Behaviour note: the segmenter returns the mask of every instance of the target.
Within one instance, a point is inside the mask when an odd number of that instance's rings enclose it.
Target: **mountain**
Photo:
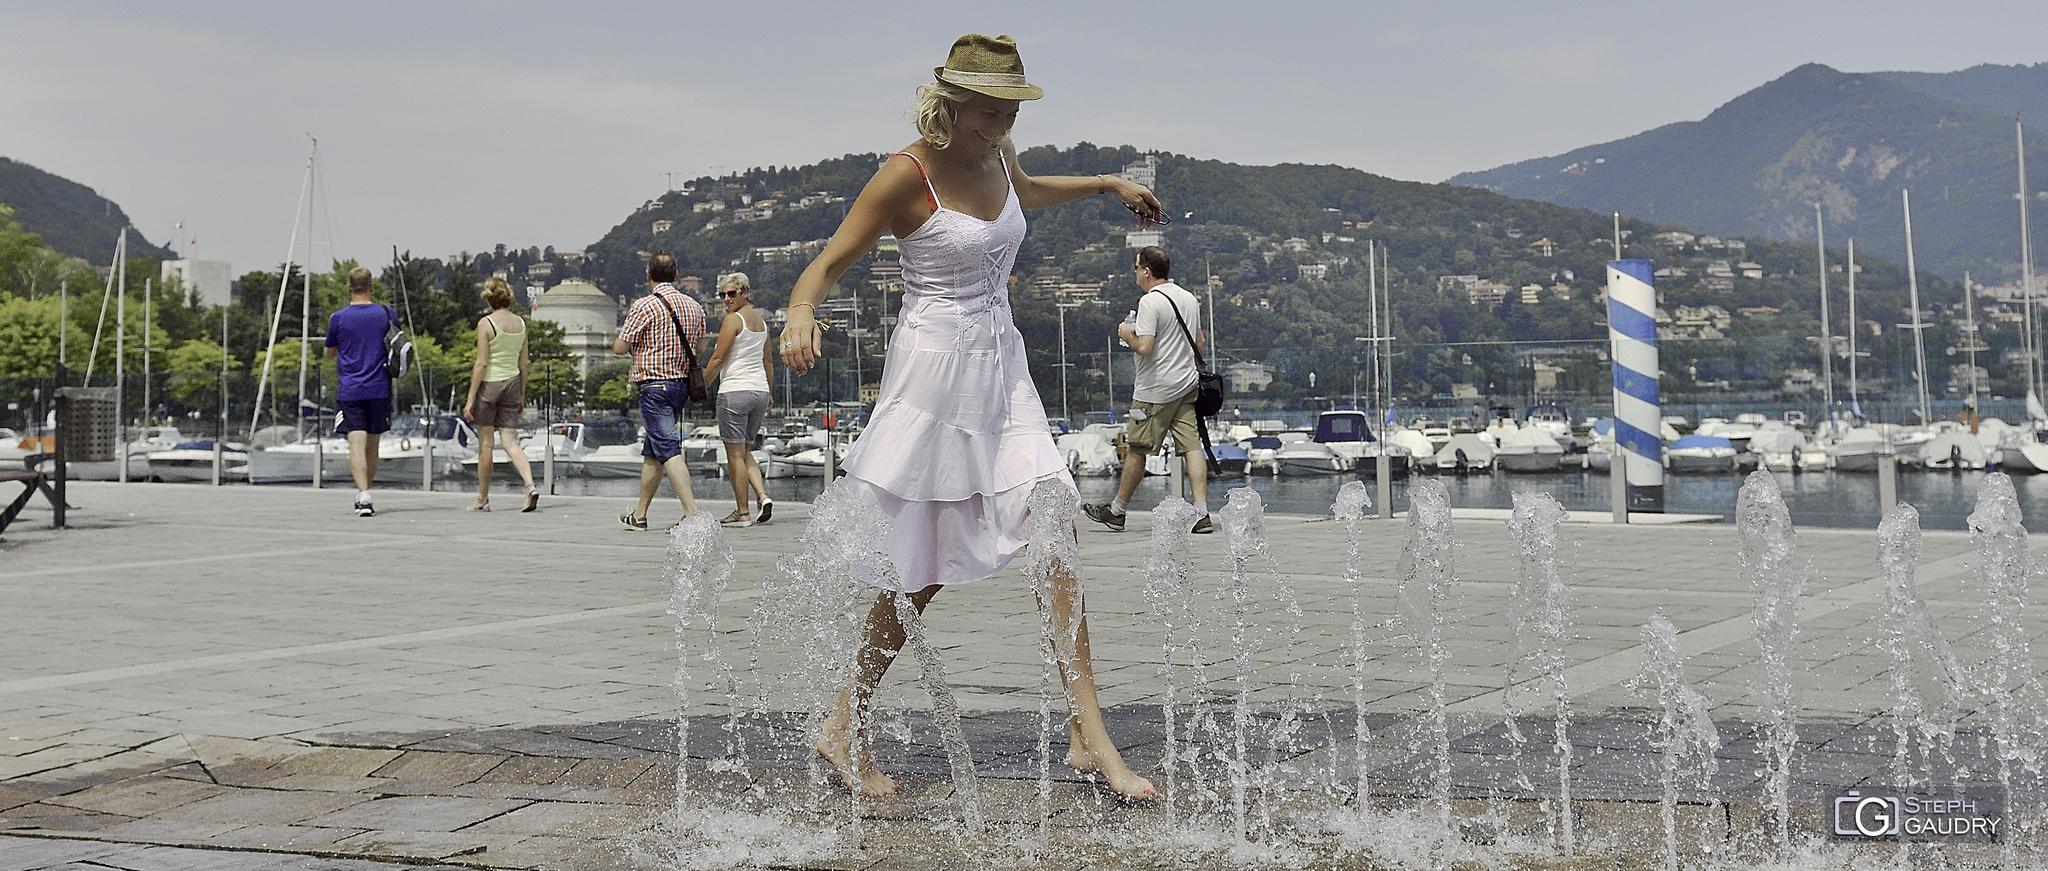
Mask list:
[[[1944,73],[1909,72],[1879,72],[1872,75],[1925,94],[1991,112],[2005,118],[2023,117],[2037,124],[2048,122],[2048,62],[2031,66],[2020,65],[2008,66],[1986,64],[1959,71]]]
[[[120,206],[86,186],[14,160],[0,156],[0,203],[15,210],[14,218],[24,229],[41,235],[45,245],[65,255],[82,258],[95,265],[104,266],[112,261],[119,230],[131,223]],[[130,258],[170,259],[176,256],[168,249],[152,245],[131,227],[129,243]]]
[[[1219,359],[1268,363],[1278,396],[1342,390],[1361,372],[1359,337],[1373,334],[1366,265],[1370,244],[1387,259],[1397,345],[1396,382],[1407,397],[1448,397],[1454,383],[1474,383],[1504,395],[1529,394],[1537,357],[1564,361],[1559,389],[1603,396],[1611,373],[1598,355],[1605,344],[1604,263],[1613,256],[1610,215],[1462,186],[1401,181],[1337,165],[1254,166],[1081,143],[1071,148],[1033,147],[1019,157],[1033,175],[1147,174],[1175,222],[1162,231],[1176,280],[1213,302]],[[719,272],[747,271],[757,305],[774,310],[885,157],[871,153],[695,180],[642,205],[582,252],[498,252],[472,264],[479,276],[503,269],[509,275],[582,276],[620,298],[642,292],[645,251],[668,250],[707,293]],[[1623,220],[1628,253],[1675,271],[1658,279],[1659,303],[1673,311],[1716,309],[1727,321],[1672,344],[1699,383],[1729,382],[1746,391],[1774,391],[1789,368],[1813,367],[1818,289],[1811,243],[1766,239],[1658,239],[1675,226],[1651,224],[1632,213]],[[1115,324],[1140,293],[1130,276],[1132,219],[1111,197],[1091,197],[1029,214],[1030,227],[1018,255],[1011,298],[1041,392],[1052,397],[1061,383],[1058,348],[1099,361]],[[1906,273],[1888,253],[1859,246],[1859,296],[1864,320],[1880,327],[1864,377],[1904,378],[1911,370],[1910,334],[1888,327],[1905,317]],[[840,305],[856,300],[863,328],[902,304],[877,292],[882,254],[858,261],[832,293],[827,316],[852,321]],[[1959,286],[1921,270],[1922,306],[1962,310]],[[1076,408],[1105,408],[1094,362],[1078,362],[1080,380],[1069,379]],[[842,357],[830,395],[852,396],[852,366]],[[1987,330],[1994,346],[2010,345],[2013,331]],[[870,334],[862,360],[879,353],[880,335]],[[1061,308],[1058,300],[1092,298],[1099,304]],[[1665,388],[1675,396],[1694,389],[1673,379]],[[1947,326],[1938,323],[1929,341],[1943,342]]]
[[[1984,280],[2016,277],[2019,246],[2013,120],[2006,106],[2027,97],[2018,83],[2043,74],[2039,68],[1978,68],[1950,78],[1917,74],[1851,74],[1810,63],[1727,103],[1700,121],[1671,124],[1628,138],[1452,178],[1450,182],[1543,201],[1677,224],[1712,233],[1812,240],[1815,202],[1823,202],[1829,239],[1857,238],[1859,250],[1903,262],[1905,251],[1900,190],[1912,190],[1917,263],[1955,279],[1968,270]],[[2036,201],[2048,206],[2048,138],[2030,128],[2028,159],[2042,169],[2029,181]]]

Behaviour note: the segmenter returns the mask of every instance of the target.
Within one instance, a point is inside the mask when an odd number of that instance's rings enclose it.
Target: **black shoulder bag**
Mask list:
[[[675,309],[662,295],[658,290],[651,295],[668,311],[686,356],[686,383],[689,400],[694,403],[702,404],[708,400],[707,380],[694,351],[692,344],[688,339]]]
[[[1220,411],[1223,401],[1223,378],[1208,368],[1199,346],[1194,341],[1191,333],[1173,298],[1162,293],[1198,363],[1197,395],[1195,402],[1195,411],[1198,417],[1198,431],[1200,435],[1209,472],[1214,475],[1219,469],[1219,463],[1211,446],[1207,425],[1203,419],[1214,417]]]

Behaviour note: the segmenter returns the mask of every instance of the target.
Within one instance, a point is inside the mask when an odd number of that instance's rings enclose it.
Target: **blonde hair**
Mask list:
[[[486,279],[483,284],[482,297],[492,309],[500,309],[507,308],[513,300],[513,293],[505,280],[494,275]]]
[[[351,293],[368,294],[373,291],[372,274],[370,270],[360,265],[350,270],[347,276],[347,283],[348,289]]]
[[[749,277],[741,271],[719,275],[716,281],[716,288],[720,291],[735,288],[742,291],[750,290]]]
[[[915,98],[916,104],[909,117],[925,142],[935,149],[944,149],[951,143],[954,128],[958,115],[958,106],[976,96],[976,92],[941,81],[933,81],[919,86]]]

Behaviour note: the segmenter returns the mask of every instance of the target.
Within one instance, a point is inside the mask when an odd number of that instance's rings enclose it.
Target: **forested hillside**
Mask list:
[[[14,209],[13,219],[28,231],[40,235],[44,244],[65,256],[82,258],[97,267],[111,263],[119,230],[130,222],[120,206],[86,186],[4,157],[0,157],[0,203]],[[141,233],[131,230],[129,244],[131,257],[154,259],[171,258],[173,254],[146,241]]]
[[[1992,68],[1980,74],[1853,74],[1810,63],[1727,103],[1701,121],[1672,124],[1621,140],[1454,177],[1449,181],[1523,197],[1686,226],[1708,233],[1812,240],[1816,203],[1822,204],[1830,239],[1856,238],[1863,250],[1902,262],[1906,251],[1901,190],[1911,189],[1918,264],[1956,280],[1969,271],[1983,281],[2012,281],[2018,274],[2019,251],[2014,110],[2047,99],[1998,79],[2043,80],[2041,68]],[[2035,127],[2028,143],[2031,194],[2038,209],[2048,206],[2048,137]]]

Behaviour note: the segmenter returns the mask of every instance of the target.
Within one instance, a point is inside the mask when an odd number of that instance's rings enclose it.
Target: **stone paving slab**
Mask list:
[[[378,493],[379,517],[355,519],[343,491],[74,483],[74,529],[49,531],[30,509],[0,546],[0,868],[113,867],[634,867],[646,864],[645,833],[674,802],[673,637],[660,578],[666,538],[617,527],[624,499],[546,498],[539,513],[466,514],[462,493]],[[1565,526],[1562,570],[1576,597],[1575,639],[1565,653],[1585,795],[1640,798],[1645,698],[1627,686],[1643,662],[1638,627],[1656,612],[1678,624],[1692,683],[1706,693],[1724,733],[1722,772],[1701,799],[1755,794],[1755,645],[1748,632],[1751,593],[1735,562],[1735,529],[1717,524],[1611,526],[1598,513]],[[1273,515],[1265,525],[1277,564],[1253,564],[1254,706],[1268,726],[1287,709],[1311,714],[1284,768],[1300,779],[1344,770],[1353,699],[1365,700],[1374,780],[1390,794],[1419,793],[1418,720],[1429,681],[1394,630],[1406,521],[1364,523],[1358,593],[1373,639],[1361,680],[1348,652],[1352,601],[1344,526],[1325,518]],[[1884,666],[1873,651],[1882,585],[1871,531],[1800,529],[1799,561],[1811,568],[1798,650],[1806,795],[1835,778],[1866,773],[1889,753]],[[926,617],[959,698],[995,816],[1024,826],[1037,767],[1040,662],[1030,590],[1014,572],[938,596]],[[1502,704],[1529,707],[1537,697],[1506,679],[1517,653],[1508,615],[1519,550],[1498,514],[1461,512],[1454,526],[1458,587],[1446,631],[1457,792],[1476,797],[1515,791],[1500,762]],[[749,717],[753,763],[800,779],[808,764],[796,720],[760,721],[765,713],[797,710],[788,676],[807,667],[790,647],[754,644],[750,625],[779,559],[795,552],[807,506],[786,503],[773,524],[727,532],[738,566],[721,604],[720,644],[743,669],[737,698],[697,686],[692,751],[699,763],[726,753],[719,715],[737,704]],[[1084,522],[1079,534],[1098,672],[1111,723],[1135,765],[1161,780],[1162,639],[1139,572],[1151,546],[1150,516],[1139,512],[1120,536]],[[930,703],[906,675],[893,675],[877,701],[908,740],[884,740],[878,752],[917,797],[866,809],[871,820],[897,820],[866,835],[860,858],[806,860],[809,867],[896,867],[912,859],[924,816],[953,812],[947,759],[928,724]],[[1985,655],[1967,534],[1926,532],[1918,580],[1932,615],[1968,662]],[[1080,834],[1129,814],[1061,766],[1065,730],[1054,729],[1055,817]],[[1229,624],[1220,593],[1232,575],[1225,535],[1193,538],[1196,630],[1215,633]],[[1177,703],[1226,707],[1233,664],[1227,648],[1177,651]],[[1546,724],[1531,716],[1520,725],[1531,746],[1547,746]],[[1209,670],[1206,688],[1191,685],[1191,660]],[[1555,776],[1538,760],[1524,760],[1527,777]],[[1292,590],[1301,616],[1289,618],[1282,590]],[[673,505],[656,507],[656,526],[674,519]],[[2033,617],[2027,631],[2039,648],[2043,622]]]

